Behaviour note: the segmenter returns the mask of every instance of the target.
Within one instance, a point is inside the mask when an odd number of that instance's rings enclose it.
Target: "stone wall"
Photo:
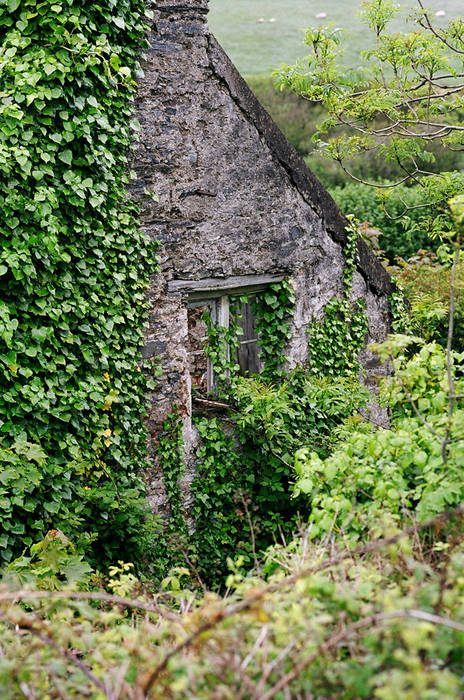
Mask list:
[[[161,274],[155,276],[149,293],[150,315],[145,357],[159,357],[163,370],[159,391],[153,394],[148,421],[151,453],[154,459],[160,426],[175,404],[183,420],[188,452],[195,438],[190,426],[191,402],[187,351],[187,307],[181,292],[168,294],[168,281],[176,280],[223,279],[248,275],[279,274],[292,278],[297,300],[288,354],[292,365],[304,361],[307,353],[307,326],[313,318],[320,318],[329,299],[342,293],[343,248],[346,222],[331,198],[302,161],[261,106],[210,33],[206,24],[207,6],[206,0],[159,0],[153,5],[154,15],[136,106],[141,132],[132,167],[138,173],[133,192],[141,203],[143,227],[148,235],[161,242]],[[369,342],[384,339],[389,323],[387,294],[391,291],[389,277],[361,240],[359,244],[359,268],[354,280],[354,298],[364,297],[369,318]],[[164,497],[156,465],[148,476],[153,507],[158,508]],[[363,361],[370,372],[379,370],[373,357],[364,351]],[[160,196],[158,204],[145,195],[148,190]]]

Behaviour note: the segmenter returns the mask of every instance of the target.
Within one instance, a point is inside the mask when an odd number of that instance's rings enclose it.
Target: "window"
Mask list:
[[[258,373],[261,368],[259,359],[258,344],[257,345],[258,337],[255,328],[255,322],[252,304],[252,299],[254,295],[248,295],[248,302],[241,304],[239,322],[242,332],[238,339],[240,344],[237,353],[237,361],[240,368],[240,374],[244,376],[251,374]]]
[[[266,289],[268,285],[283,279],[284,275],[262,275],[214,280],[210,279],[197,281],[177,280],[168,283],[168,293],[181,293],[186,297],[188,325],[187,351],[193,391],[201,396],[214,391],[215,385],[214,374],[210,363],[204,351],[204,346],[207,339],[207,328],[203,316],[206,310],[215,324],[228,329],[234,307],[234,298],[246,295],[247,301],[241,304],[239,323],[242,331],[239,337],[239,346],[236,352],[236,359],[243,376],[260,372],[259,355],[252,303],[253,296]]]
[[[204,311],[212,312],[208,304],[203,304],[199,306],[188,307],[188,337],[187,352],[189,364],[189,370],[191,378],[192,390],[204,394],[211,392],[213,388],[213,383],[212,368],[204,350],[204,344],[207,338],[207,328],[203,317]]]

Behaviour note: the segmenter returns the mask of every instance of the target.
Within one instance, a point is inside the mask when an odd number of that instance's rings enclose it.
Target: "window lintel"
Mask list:
[[[265,274],[249,275],[219,278],[207,278],[199,280],[172,280],[168,282],[167,289],[168,294],[176,294],[180,293],[184,296],[188,296],[189,301],[206,300],[231,295],[240,295],[255,292],[263,291],[271,284],[282,281],[285,277],[285,273],[278,273],[274,274]]]

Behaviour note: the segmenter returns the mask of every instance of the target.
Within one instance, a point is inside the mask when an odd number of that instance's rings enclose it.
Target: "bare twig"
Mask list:
[[[257,555],[256,544],[256,540],[255,535],[254,528],[249,511],[248,505],[242,493],[242,502],[246,513],[251,535],[252,550],[254,561],[255,568],[258,573],[260,571],[260,567]]]
[[[407,609],[384,613],[375,614],[362,619],[343,629],[330,637],[327,641],[323,643],[310,655],[301,661],[289,672],[280,678],[279,680],[268,692],[261,696],[260,700],[271,700],[280,691],[299,676],[302,671],[320,656],[339,644],[344,641],[349,639],[363,629],[370,627],[379,623],[392,620],[399,618],[411,618],[428,622],[433,624],[446,626],[459,631],[464,631],[464,624],[459,623],[447,618],[443,617],[420,610]]]
[[[394,216],[390,215],[386,208],[386,204],[382,205],[382,209],[385,214],[389,220],[394,221],[401,219],[406,213],[412,210],[427,207],[433,206],[434,202],[425,202],[421,204],[411,206],[406,203],[400,195],[399,199],[405,208],[400,215]]]
[[[146,695],[157,679],[165,670],[170,660],[179,653],[188,647],[204,634],[215,627],[223,621],[250,608],[270,594],[292,585],[302,577],[311,575],[338,565],[348,559],[377,551],[394,544],[418,531],[430,528],[457,516],[462,516],[464,512],[464,503],[420,525],[415,524],[411,527],[405,529],[393,536],[365,544],[324,561],[317,565],[304,568],[292,575],[256,591],[251,592],[245,600],[217,611],[214,617],[206,622],[170,651],[159,665],[153,671],[144,684],[143,690]]]
[[[104,683],[93,674],[91,670],[72,653],[58,645],[53,638],[37,629],[25,615],[20,621],[12,622],[4,611],[0,609],[0,617],[7,623],[15,626],[28,632],[39,639],[45,644],[54,649],[58,654],[81,670],[88,679],[98,688],[104,693],[106,698],[111,698],[107,688]]]
[[[12,601],[39,600],[91,600],[110,603],[133,609],[137,609],[157,614],[173,622],[180,622],[180,617],[162,608],[156,604],[143,601],[120,597],[106,593],[96,592],[66,591],[33,591],[21,590],[19,591],[0,591],[0,602]]]
[[[242,662],[240,666],[241,671],[247,670],[246,669],[252,660],[260,646],[262,645],[269,631],[269,625],[265,624],[262,628],[260,633],[257,638],[252,648],[249,653]]]
[[[362,184],[380,189],[391,189],[396,186],[401,184],[411,179],[412,176],[417,173],[412,173],[409,175],[394,183],[388,185],[369,182],[363,179],[359,178],[349,171],[343,163],[340,158],[336,159],[342,169],[349,177],[358,182]]]
[[[206,593],[207,589],[205,584],[202,579],[197,568],[193,563],[188,554],[186,550],[182,550],[183,556],[187,564],[193,572],[198,582],[204,593]]]

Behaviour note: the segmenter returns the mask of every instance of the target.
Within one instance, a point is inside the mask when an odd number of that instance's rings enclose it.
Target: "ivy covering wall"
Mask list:
[[[356,227],[349,228],[344,275],[344,296],[329,303],[333,313],[310,327],[308,364],[289,371],[285,369],[285,349],[289,339],[295,299],[291,281],[287,279],[271,285],[252,299],[262,369],[259,376],[239,376],[235,355],[241,332],[239,308],[248,298],[240,296],[231,307],[231,319],[227,329],[214,323],[207,312],[204,316],[208,331],[204,351],[211,362],[217,383],[216,394],[218,414],[195,415],[193,421],[200,440],[196,453],[198,472],[191,485],[192,505],[186,513],[181,490],[181,480],[185,473],[181,421],[175,414],[165,423],[158,454],[171,511],[158,547],[157,575],[186,571],[185,564],[193,565],[196,579],[204,585],[221,589],[235,555],[243,572],[255,564],[260,553],[275,543],[291,538],[299,523],[308,518],[310,512],[304,499],[292,497],[294,476],[294,454],[302,448],[325,459],[330,455],[336,442],[335,431],[346,423],[355,425],[363,419],[355,414],[372,399],[367,389],[359,384],[356,376],[358,369],[357,356],[365,341],[367,322],[365,312],[351,303],[352,283],[356,262]],[[322,372],[324,362],[331,371]],[[188,516],[193,527],[189,530],[187,523]],[[331,360],[338,353],[337,365]]]
[[[141,0],[56,0],[9,0],[0,4],[0,235],[0,444],[5,467],[0,478],[0,557],[7,560],[53,527],[59,527],[77,542],[93,542],[91,556],[100,561],[129,556],[137,559],[144,547],[140,535],[144,509],[142,480],[137,474],[146,454],[143,425],[144,381],[138,363],[145,313],[145,289],[149,270],[153,268],[154,252],[138,228],[135,208],[126,195],[128,150],[135,126],[131,121],[137,59],[144,40],[144,9]]]

